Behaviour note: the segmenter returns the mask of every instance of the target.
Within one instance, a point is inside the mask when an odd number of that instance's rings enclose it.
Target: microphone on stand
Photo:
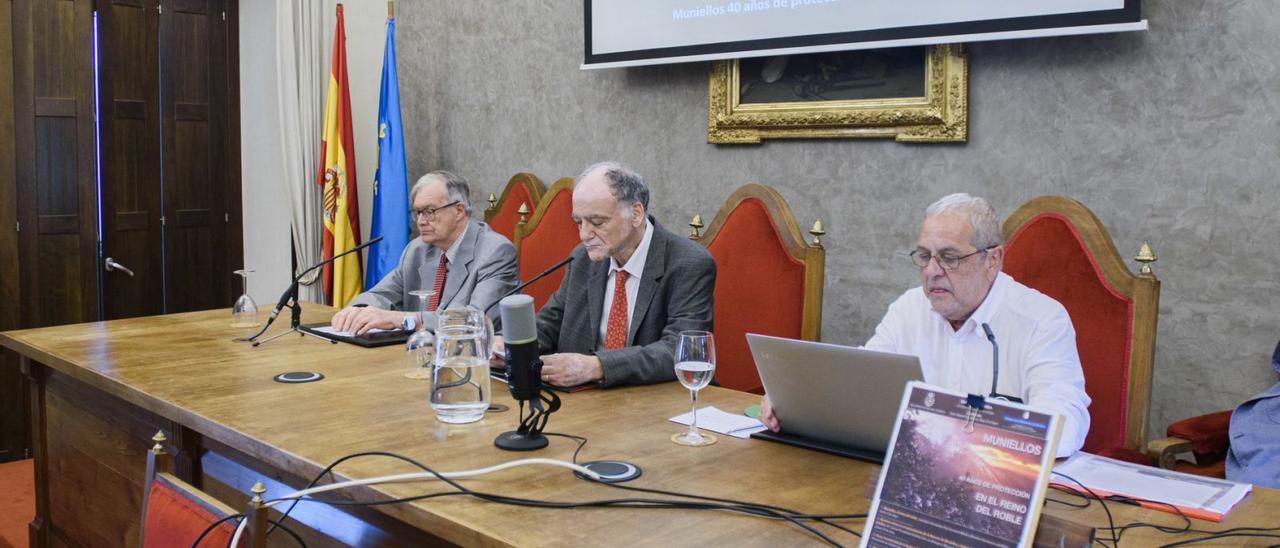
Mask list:
[[[517,430],[503,433],[494,440],[495,446],[505,450],[524,451],[540,449],[548,445],[548,439],[542,434],[550,414],[558,410],[561,404],[559,396],[553,392],[543,389],[541,381],[542,360],[540,360],[532,297],[524,294],[508,295],[500,300],[500,314],[503,327],[508,379],[507,383],[512,397],[520,402],[520,424]],[[540,277],[567,263],[567,259],[538,277]],[[523,404],[529,402],[529,415],[525,416]]]
[[[992,379],[992,385],[989,397],[1001,399],[1017,403],[1024,403],[1021,398],[999,394],[997,391],[997,387],[999,375],[999,348],[994,334],[989,324],[983,323],[981,326],[993,348]]]
[[[255,347],[290,332],[299,331],[301,309],[298,299],[298,293],[300,280],[313,271],[344,256],[364,249],[381,241],[383,237],[379,236],[360,245],[315,264],[294,277],[261,329],[251,336],[234,339],[239,342],[252,342]],[[267,331],[279,314],[286,307],[292,308],[291,326],[290,330],[261,341],[255,340]],[[328,340],[335,345],[337,341]]]
[[[530,285],[544,278],[559,269],[563,267],[575,259],[572,254],[565,258],[540,273],[503,294],[503,298],[514,295]],[[486,316],[490,310],[501,301],[499,300],[492,303],[483,311]]]

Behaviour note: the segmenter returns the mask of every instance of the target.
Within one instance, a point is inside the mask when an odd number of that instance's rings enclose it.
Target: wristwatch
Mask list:
[[[417,322],[414,314],[410,313],[411,314],[406,314],[402,322],[402,329],[409,331],[414,331],[416,328],[416,324]]]

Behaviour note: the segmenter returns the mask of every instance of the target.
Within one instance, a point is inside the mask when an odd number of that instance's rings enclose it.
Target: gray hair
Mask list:
[[[410,188],[409,199],[412,204],[417,193],[434,179],[438,179],[445,182],[448,199],[451,203],[455,201],[462,203],[467,214],[471,215],[470,194],[468,182],[464,177],[444,170],[435,170],[424,175]]]
[[[950,215],[960,216],[968,221],[971,227],[971,244],[978,249],[982,249],[1003,244],[1003,237],[995,211],[985,199],[972,196],[966,193],[955,193],[941,198],[929,206],[926,210],[926,218]]]
[[[650,193],[646,183],[640,175],[629,167],[617,162],[608,161],[590,165],[580,174],[577,180],[580,181],[588,175],[597,170],[603,169],[606,180],[612,193],[623,212],[624,217],[630,217],[630,204],[639,203],[647,213]]]

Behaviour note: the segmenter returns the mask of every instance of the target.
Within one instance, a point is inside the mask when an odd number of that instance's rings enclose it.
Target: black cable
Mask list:
[[[1080,486],[1086,492],[1100,503],[1107,517],[1109,527],[1108,530],[1111,531],[1113,544],[1118,544],[1118,539],[1115,538],[1115,524],[1113,516],[1104,499],[1100,497],[1088,487],[1079,481],[1065,474],[1055,470],[1052,474],[1060,476]],[[1105,546],[1102,539],[1097,539],[1097,541]]]
[[[209,524],[191,544],[191,548],[197,548],[200,542],[211,532],[220,525],[231,520],[239,520],[245,518],[245,514],[232,514],[219,519]],[[268,521],[284,530],[301,546],[305,548],[306,544],[296,532],[274,520],[268,520]],[[230,537],[228,540],[228,547],[230,548]]]
[[[223,523],[233,520],[244,518],[245,514],[231,514],[215,521],[209,524],[192,543],[191,547],[196,548],[203,539],[214,529]]]
[[[678,497],[691,498],[747,506],[758,506],[786,513],[801,519],[811,519],[845,531],[860,537],[861,535],[857,532],[834,523],[830,523],[824,520],[835,519],[854,519],[865,518],[868,514],[839,514],[823,515],[801,514],[788,509],[772,506],[744,502],[732,499],[726,499],[696,495],[678,492],[628,486],[610,483],[604,485],[621,489]],[[586,437],[559,433],[546,433],[545,435],[563,437],[579,441],[572,457],[572,462],[578,465],[578,456],[588,441]]]
[[[1280,538],[1280,534],[1271,535],[1272,532],[1280,533],[1280,527],[1255,527],[1245,526],[1216,531],[1194,528],[1191,519],[1177,506],[1169,503],[1147,499],[1115,495],[1100,498],[1090,491],[1092,495],[1105,505],[1105,501],[1110,501],[1136,505],[1151,504],[1169,508],[1169,512],[1180,517],[1184,523],[1180,526],[1171,526],[1142,522],[1133,522],[1117,527],[1113,522],[1108,529],[1112,535],[1112,540],[1118,545],[1125,532],[1131,529],[1151,528],[1165,534],[1176,535],[1195,533],[1205,535],[1201,537],[1176,542],[1165,546],[1179,546],[1238,536],[1251,537],[1271,537]],[[1088,503],[1092,499],[1073,488],[1058,484],[1054,488],[1066,493],[1081,497]],[[1059,503],[1080,508],[1089,506],[1082,506],[1054,500]]]
[[[767,507],[747,504],[737,505],[674,501],[662,499],[613,499],[579,502],[563,502],[513,497],[471,490],[444,476],[416,460],[389,452],[371,451],[344,456],[328,466],[315,477],[307,488],[311,487],[340,463],[350,459],[365,456],[385,456],[409,463],[435,476],[457,490],[457,494],[470,496],[496,503],[557,509],[593,507],[669,508],[684,509],[716,509],[783,519],[813,534],[831,545],[840,545],[821,532],[801,522],[799,517]],[[367,502],[347,501],[334,501],[312,497],[293,498],[289,511],[301,500],[310,500],[336,505],[378,505],[404,502],[447,495],[446,492],[399,499]],[[560,434],[556,435],[576,439],[581,437]],[[581,438],[579,449],[586,443],[585,438]],[[279,498],[270,502],[278,502],[287,499]],[[697,496],[677,494],[692,498]]]
[[[1234,537],[1272,538],[1280,538],[1280,534],[1249,533],[1241,532],[1236,533],[1216,534],[1180,541],[1173,543],[1162,545],[1161,548],[1170,548],[1225,538]]]

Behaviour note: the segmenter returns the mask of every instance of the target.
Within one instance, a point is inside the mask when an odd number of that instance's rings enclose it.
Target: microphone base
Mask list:
[[[541,449],[548,446],[549,440],[543,435],[539,433],[535,434],[523,434],[516,431],[510,431],[502,434],[495,438],[494,445],[501,449],[512,451],[529,451]]]

